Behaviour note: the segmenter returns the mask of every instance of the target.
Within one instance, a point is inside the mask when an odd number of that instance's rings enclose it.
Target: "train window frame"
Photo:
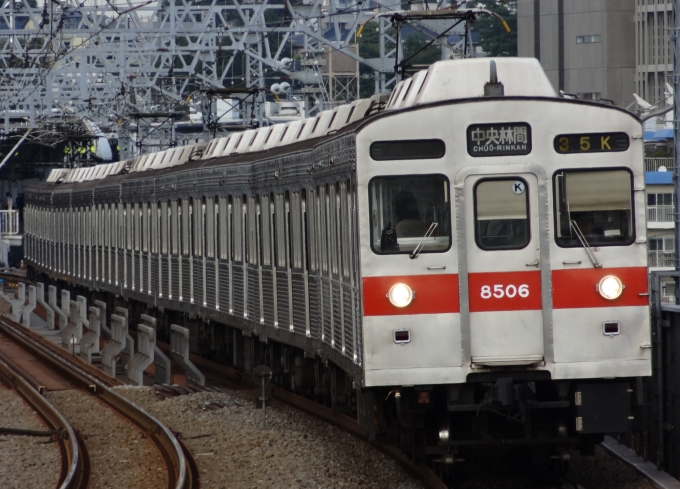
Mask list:
[[[428,139],[391,140],[374,141],[370,146],[369,151],[370,158],[374,161],[391,161],[414,160],[419,160],[442,159],[446,154],[446,144],[443,140],[436,138]],[[395,155],[382,155],[376,153],[377,149],[381,146],[389,147],[389,145],[395,145],[408,146],[409,144],[416,145],[429,144],[440,146],[439,148],[433,148],[441,151],[430,154],[419,154],[415,155],[406,153],[404,148]]]
[[[627,242],[615,243],[608,243],[592,242],[588,240],[589,245],[595,247],[630,246],[635,243],[636,237],[636,211],[634,189],[634,174],[630,168],[622,166],[614,167],[578,168],[561,168],[555,171],[552,176],[553,222],[554,230],[553,234],[555,243],[561,248],[578,248],[584,246],[579,242],[572,244],[565,244],[560,242],[557,231],[559,226],[558,217],[558,212],[557,187],[556,180],[558,174],[566,172],[624,171],[628,172],[630,177],[631,233],[629,240]]]
[[[405,178],[434,177],[441,177],[446,185],[446,193],[448,208],[448,214],[445,222],[448,226],[449,232],[449,241],[448,245],[445,249],[437,250],[430,250],[423,248],[419,254],[440,253],[445,253],[451,250],[454,242],[451,215],[453,211],[453,206],[450,180],[445,174],[439,173],[428,173],[426,174],[401,174],[377,175],[369,180],[368,185],[369,216],[374,215],[374,207],[372,195],[373,185],[376,180],[383,179]],[[409,255],[413,250],[396,251],[392,250],[387,250],[383,251],[375,247],[375,241],[374,224],[371,217],[368,221],[371,251],[375,254],[381,256],[404,255]],[[326,232],[322,231],[321,236],[326,236]]]
[[[531,188],[526,180],[518,176],[509,176],[505,177],[500,177],[482,178],[476,181],[473,187],[473,220],[475,243],[479,249],[486,251],[515,251],[525,249],[532,242],[531,211],[531,207],[530,194]],[[480,243],[477,222],[478,224],[477,192],[478,186],[483,183],[491,181],[505,181],[509,182],[520,181],[524,183],[525,187],[526,217],[527,229],[526,233],[527,239],[523,245],[495,247],[484,246]]]

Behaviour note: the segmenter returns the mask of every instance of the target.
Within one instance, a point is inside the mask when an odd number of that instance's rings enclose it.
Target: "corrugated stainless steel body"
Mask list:
[[[28,209],[37,216],[63,219],[63,234],[57,242],[45,240],[45,250],[64,249],[61,255],[43,260],[30,247],[28,258],[37,269],[54,276],[53,265],[59,267],[59,276],[79,284],[105,290],[148,303],[195,314],[300,347],[311,353],[319,352],[358,375],[361,367],[361,320],[358,294],[359,272],[356,258],[342,270],[341,248],[346,247],[346,255],[354,257],[358,254],[356,231],[347,221],[356,222],[354,198],[354,136],[352,132],[316,145],[298,145],[295,151],[270,157],[264,154],[186,164],[182,167],[107,177],[102,181],[36,186],[26,194]],[[319,314],[327,316],[334,329],[323,336]],[[321,291],[322,283],[329,291],[325,297]]]
[[[520,96],[437,99],[437,89],[423,90],[424,103],[401,110],[388,110],[344,126],[333,134],[259,151],[190,162],[175,167],[107,177],[101,182],[36,185],[26,192],[29,210],[55,220],[61,232],[53,243],[47,235],[46,247],[58,252],[43,265],[31,246],[30,264],[43,272],[81,282],[73,257],[72,210],[110,205],[113,280],[91,279],[95,288],[113,287],[117,293],[153,304],[197,315],[301,348],[362,376],[365,386],[454,384],[467,382],[467,375],[501,367],[548,371],[553,380],[648,375],[650,367],[646,341],[649,331],[646,283],[645,225],[641,130],[639,120],[618,108],[553,97],[546,78],[543,92]],[[555,238],[555,175],[582,169],[623,170],[631,175],[630,227],[636,227],[630,242],[606,243],[594,250],[605,268],[594,267],[582,245],[560,246]],[[371,179],[390,177],[413,178],[434,176],[444,182],[442,213],[450,215],[450,246],[428,250],[413,258],[407,253],[379,253],[372,247],[384,226],[372,235]],[[523,248],[489,250],[476,243],[476,184],[500,178],[523,181],[527,190],[527,220],[530,238]],[[528,152],[486,155],[468,153],[466,131],[473,126],[515,125],[533,138]],[[554,145],[557,135],[584,132],[595,135],[604,131],[626,134],[629,142],[626,150],[559,154]],[[370,146],[377,141],[432,140],[437,137],[446,149],[438,157],[373,159]],[[502,286],[499,277],[519,282],[506,284],[518,301],[517,290],[530,276],[532,304],[516,302],[495,308],[479,290]],[[605,273],[628,274],[624,301],[607,301],[594,289]],[[386,297],[390,286],[407,279],[420,285],[411,308],[397,309]],[[614,319],[622,323],[622,335],[603,335],[603,322]],[[448,69],[446,63],[434,65],[426,84],[435,83],[438,70]],[[396,342],[394,332],[409,329],[409,342]],[[520,85],[522,70],[515,70],[516,86]],[[489,280],[488,285],[473,284],[473,280]],[[474,300],[485,305],[474,310]],[[396,203],[386,198],[385,208]]]

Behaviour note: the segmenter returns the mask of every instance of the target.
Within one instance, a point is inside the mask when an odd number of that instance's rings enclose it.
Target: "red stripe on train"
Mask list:
[[[431,314],[444,313],[456,313],[460,311],[459,303],[458,274],[439,274],[435,275],[396,276],[382,277],[363,277],[364,316]],[[409,305],[403,308],[399,308],[392,305],[387,297],[388,290],[396,283],[403,283],[409,286],[415,293],[415,297]]]
[[[648,276],[646,267],[628,267],[624,268],[561,270],[552,271],[553,301],[554,309],[575,308],[585,308],[631,306],[647,306],[649,297],[645,295],[648,291]],[[596,287],[600,280],[607,275],[615,275],[621,280],[625,287],[620,297],[614,300],[606,300],[597,292]]]
[[[469,300],[470,312],[508,311],[537,310],[542,310],[541,291],[541,277],[539,271],[513,271],[509,272],[498,272],[470,273],[468,277]]]

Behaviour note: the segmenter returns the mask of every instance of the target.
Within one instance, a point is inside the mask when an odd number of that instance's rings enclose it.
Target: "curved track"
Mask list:
[[[76,436],[75,432],[69,423],[31,384],[24,373],[0,359],[0,380],[14,391],[34,410],[49,429],[57,432],[57,441],[62,461],[58,485],[58,489],[87,489],[89,482],[89,460],[81,440]]]
[[[167,466],[168,478],[168,489],[199,489],[199,478],[195,462],[189,461],[191,457],[188,451],[184,451],[180,443],[169,429],[153,416],[135,405],[109,388],[121,384],[85,362],[78,357],[71,355],[59,347],[48,342],[36,333],[3,316],[0,320],[0,332],[30,351],[42,361],[49,364],[73,381],[77,386],[88,391],[109,407],[118,413],[145,433],[158,449]]]

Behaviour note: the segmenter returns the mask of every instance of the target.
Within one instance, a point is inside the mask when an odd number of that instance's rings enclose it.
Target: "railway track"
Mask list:
[[[0,381],[11,389],[31,407],[49,430],[54,433],[62,461],[57,488],[62,489],[85,489],[88,485],[89,461],[86,453],[83,449],[82,441],[77,436],[70,424],[41,394],[30,382],[23,373],[12,367],[5,360],[4,355],[0,355]]]
[[[197,489],[201,486],[197,467],[190,454],[168,428],[155,418],[109,388],[121,383],[55,345],[48,342],[35,332],[29,330],[3,316],[0,320],[0,333],[30,352],[38,358],[40,362],[50,365],[79,389],[86,391],[132,424],[145,434],[157,448],[167,468],[168,482],[167,489]],[[87,488],[87,476],[86,457],[82,457],[83,451],[74,431],[55,409],[50,410],[45,404],[49,405],[45,399],[40,407],[54,420],[51,425],[55,430],[62,429],[67,435],[62,443],[65,458],[69,469],[64,479],[69,485],[61,485],[60,488]],[[5,370],[0,364],[0,373],[16,386],[21,385],[30,399],[40,402],[39,386],[31,384],[31,374],[22,373],[3,362],[6,366]]]
[[[368,443],[370,443],[360,429],[356,419],[343,415],[337,415],[329,408],[277,386],[272,386],[272,397],[277,400],[296,408],[337,427]],[[195,354],[191,354],[191,360],[204,374],[211,384],[225,386],[232,389],[239,386],[257,387],[249,374],[230,367],[207,360]],[[403,452],[394,445],[371,444],[387,456],[393,459],[408,473],[423,484],[427,489],[447,489],[447,487],[435,473],[426,466],[413,464]],[[170,351],[170,345],[158,342],[158,346],[166,353]]]

